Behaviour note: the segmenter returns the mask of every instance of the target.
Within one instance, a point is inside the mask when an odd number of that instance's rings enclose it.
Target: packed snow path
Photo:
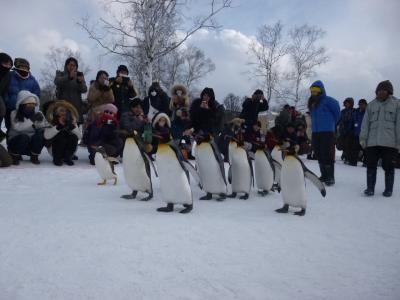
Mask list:
[[[164,206],[158,187],[158,180],[154,178],[155,198],[148,202],[120,199],[121,195],[131,193],[124,182],[121,165],[115,167],[120,179],[118,185],[96,186],[100,181],[94,167],[89,165],[85,149],[79,148],[79,159],[73,167],[54,167],[48,155],[41,155],[42,164],[36,167],[26,160],[19,165],[0,170],[0,300],[39,299],[227,299],[348,299],[400,299],[400,173],[397,169],[393,198],[383,198],[383,172],[379,170],[375,197],[367,198],[361,195],[365,185],[365,169],[361,167],[354,168],[338,162],[336,166],[336,186],[327,188],[327,197],[323,199],[311,182],[306,186],[309,198],[306,216],[300,217],[289,214],[277,214],[273,210],[282,206],[281,195],[272,193],[263,198],[253,189],[249,200],[229,199],[223,202],[196,200],[203,194],[193,182],[194,210],[187,215],[155,212],[157,207]],[[305,161],[306,165],[318,174],[316,161]]]

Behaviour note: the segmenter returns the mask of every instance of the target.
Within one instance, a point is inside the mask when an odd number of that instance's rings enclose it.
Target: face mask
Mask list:
[[[177,96],[182,96],[182,91],[180,90],[179,89],[176,93]]]
[[[109,86],[109,80],[104,80],[103,85],[105,86]]]
[[[156,91],[153,91],[149,94],[152,94],[150,95],[154,97],[158,94],[157,93]]]
[[[29,75],[29,71],[20,70],[16,70],[16,71],[21,78],[26,79],[27,79]]]

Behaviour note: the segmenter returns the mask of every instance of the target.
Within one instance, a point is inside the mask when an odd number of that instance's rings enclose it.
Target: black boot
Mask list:
[[[368,196],[373,196],[374,194],[375,185],[376,181],[376,173],[377,173],[376,169],[367,168],[367,188],[364,192],[365,195]]]
[[[394,180],[394,170],[390,171],[386,171],[385,174],[385,189],[383,193],[383,196],[387,197],[391,197],[392,195]]]
[[[200,200],[211,200],[212,198],[212,193],[207,193],[207,194],[199,199]]]
[[[335,184],[334,169],[334,164],[329,164],[324,166],[326,174],[326,178],[325,181],[324,181],[327,186],[331,186]]]
[[[188,213],[193,209],[193,205],[185,204],[182,205],[185,207],[185,208],[178,213],[181,213],[183,214]]]
[[[166,207],[162,207],[157,209],[157,211],[162,212],[172,212],[174,208],[174,204],[172,203],[168,203]]]
[[[274,210],[276,211],[274,212],[281,213],[288,213],[289,207],[289,205],[288,204],[284,204],[284,206],[282,208]]]

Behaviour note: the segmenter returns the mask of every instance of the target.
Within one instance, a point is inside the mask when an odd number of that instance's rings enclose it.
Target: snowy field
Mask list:
[[[339,161],[336,165],[336,186],[327,188],[327,197],[323,198],[311,183],[307,187],[309,199],[306,217],[300,217],[289,214],[277,214],[273,210],[282,206],[281,195],[273,193],[261,199],[253,189],[250,200],[229,199],[223,202],[197,200],[203,193],[193,183],[194,209],[190,214],[156,212],[156,208],[164,205],[155,179],[155,198],[148,202],[120,199],[121,194],[131,193],[124,182],[121,165],[117,166],[119,185],[96,186],[99,179],[94,167],[89,165],[86,150],[79,148],[80,159],[74,167],[54,167],[48,154],[41,156],[41,165],[35,166],[26,160],[18,166],[0,170],[0,300],[39,299],[219,299],[275,299],[360,299],[365,300],[400,299],[400,172],[396,170],[394,197],[383,198],[383,172],[379,170],[375,197],[366,198],[361,195],[365,185],[365,169],[350,167]],[[313,172],[318,170],[317,162],[304,160],[306,164]]]

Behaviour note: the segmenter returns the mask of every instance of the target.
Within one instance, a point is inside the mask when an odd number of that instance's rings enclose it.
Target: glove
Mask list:
[[[44,119],[44,117],[42,113],[40,112],[38,112],[34,114],[32,118],[32,121],[35,122],[42,122]]]
[[[359,142],[361,147],[364,149],[366,148],[366,144],[365,141],[361,141]]]

